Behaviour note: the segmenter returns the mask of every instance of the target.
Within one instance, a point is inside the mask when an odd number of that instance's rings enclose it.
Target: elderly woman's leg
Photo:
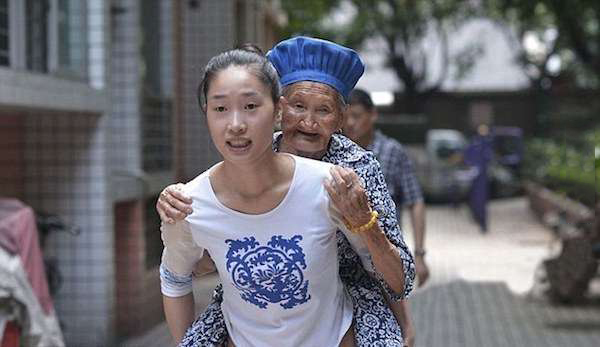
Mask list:
[[[404,341],[404,346],[409,347],[413,347],[415,343],[416,334],[415,329],[410,316],[410,312],[409,305],[407,300],[395,301],[391,300],[388,295],[385,295],[386,300],[393,312],[401,328]]]
[[[179,347],[220,347],[225,346],[228,339],[228,335],[223,315],[221,310],[222,294],[222,286],[219,284],[215,289],[213,296],[213,300],[193,323],[187,331]]]
[[[354,321],[353,323],[347,331],[339,345],[339,347],[355,347],[356,345],[354,330],[355,330],[355,326]]]
[[[393,312],[387,302],[377,281],[370,276],[361,265],[359,256],[352,249],[349,243],[342,233],[338,231],[337,240],[340,277],[353,302],[354,310],[354,330],[356,346],[364,347],[368,346],[403,347],[403,339],[402,332]]]
[[[402,332],[400,327],[391,309],[386,302],[382,292],[375,281],[366,277],[365,276],[346,286],[354,305],[355,332],[356,346],[404,347]]]

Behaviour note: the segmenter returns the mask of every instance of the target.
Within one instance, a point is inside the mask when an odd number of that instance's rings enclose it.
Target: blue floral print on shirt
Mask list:
[[[309,281],[304,279],[303,269],[306,269],[305,255],[299,243],[302,239],[302,235],[296,235],[287,240],[279,234],[272,237],[266,246],[261,246],[253,236],[238,240],[229,239],[225,241],[230,247],[226,255],[226,268],[230,272],[233,284],[240,292],[241,298],[265,310],[268,303],[278,303],[285,309],[290,309],[309,300],[308,289]]]

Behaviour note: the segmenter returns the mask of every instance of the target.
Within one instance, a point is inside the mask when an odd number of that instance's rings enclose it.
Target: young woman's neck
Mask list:
[[[250,163],[243,163],[241,164],[229,161],[224,161],[221,168],[224,180],[231,189],[235,190],[238,194],[245,195],[249,197],[260,195],[271,187],[282,178],[282,171],[285,171],[285,159],[272,151],[267,151],[261,158]]]

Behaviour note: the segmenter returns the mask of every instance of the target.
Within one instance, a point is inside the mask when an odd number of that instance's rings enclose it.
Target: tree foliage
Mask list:
[[[542,88],[549,86],[548,81],[564,78],[570,79],[583,86],[592,87],[598,87],[600,75],[600,1],[594,0],[486,0],[484,8],[486,15],[497,20],[505,26],[519,53],[519,61],[535,86]],[[531,49],[531,42],[526,41],[537,41],[540,45],[540,49]]]
[[[469,45],[459,52],[451,56],[449,48],[450,33],[461,25],[467,17],[473,13],[473,6],[467,1],[455,0],[305,0],[284,0],[281,5],[288,16],[288,24],[284,31],[285,35],[306,34],[333,40],[359,50],[369,38],[379,38],[384,44],[387,65],[392,68],[404,88],[405,99],[409,110],[417,111],[422,97],[437,91],[448,76],[450,65],[455,64],[455,77],[460,78],[467,74],[481,50],[476,44]],[[428,35],[435,35],[441,54],[439,74],[433,77],[431,72],[433,47],[427,46],[425,40]],[[350,18],[342,23],[331,23],[331,16],[342,9],[346,9]]]

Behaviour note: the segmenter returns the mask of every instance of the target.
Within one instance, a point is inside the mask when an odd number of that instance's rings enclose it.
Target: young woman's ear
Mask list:
[[[287,100],[282,96],[280,96],[275,105],[275,112],[279,114],[281,113],[283,109],[287,104]]]
[[[275,105],[275,110],[274,108],[275,116],[275,130],[277,131],[281,130],[282,113],[284,108],[287,104],[287,100],[282,96],[278,99],[278,101]]]
[[[288,105],[288,101],[287,100],[284,96],[280,96],[280,97],[277,103],[279,105],[280,109],[280,110],[287,106]]]

